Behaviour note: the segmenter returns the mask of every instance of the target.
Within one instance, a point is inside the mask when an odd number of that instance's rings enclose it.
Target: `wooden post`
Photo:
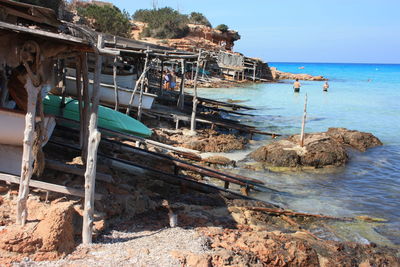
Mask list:
[[[180,110],[183,110],[184,108],[184,92],[185,74],[185,65],[186,67],[185,61],[183,58],[181,61],[181,73],[182,75],[180,87],[180,93],[177,105]]]
[[[207,63],[207,61],[205,61],[203,62],[202,71],[202,79],[204,79],[205,71]]]
[[[146,55],[145,63],[143,69],[143,75],[144,75],[141,83],[141,87],[139,99],[138,112],[138,120],[141,121],[142,109],[143,96],[144,90],[144,84],[146,73],[148,70],[149,53],[147,52]],[[147,51],[148,51],[149,51],[149,47],[147,47]]]
[[[80,146],[81,150],[83,148],[84,140],[84,129],[83,110],[83,105],[82,100],[83,102],[82,95],[82,80],[81,82],[82,76],[82,59],[80,56],[76,57],[76,88],[77,92],[79,109],[80,127]]]
[[[304,112],[303,116],[301,132],[300,143],[301,147],[305,146],[304,145],[304,143],[305,133],[304,135],[305,127],[306,120],[307,108],[307,93],[305,96]]]
[[[194,135],[196,134],[196,114],[198,101],[197,98],[197,82],[200,64],[202,52],[200,49],[199,53],[196,66],[196,71],[194,81],[194,88],[193,103],[191,119],[191,134]]]
[[[255,81],[256,77],[256,63],[253,63],[253,83]]]
[[[114,57],[113,70],[113,81],[114,85],[115,103],[115,109],[116,111],[119,110],[119,95],[118,91],[117,76],[117,56]]]
[[[87,155],[88,145],[89,135],[89,131],[88,127],[89,123],[89,118],[90,114],[89,113],[90,102],[89,87],[88,69],[87,54],[83,53],[81,56],[82,67],[83,89],[83,99],[84,103],[83,110],[83,117],[82,115],[83,123],[83,136],[82,157],[84,159],[86,159]]]
[[[164,62],[165,61],[161,60],[161,68],[160,83],[160,93],[162,96],[163,88],[163,76],[164,66]]]
[[[98,116],[98,107],[100,95],[100,81],[102,65],[102,57],[96,52],[96,57],[94,79],[93,87],[92,106],[90,111],[90,115],[88,147],[88,151],[86,164],[85,181],[85,190],[84,211],[83,218],[82,241],[85,245],[92,243],[93,220],[95,191],[95,184],[97,160],[97,152],[99,143],[101,139],[101,133],[97,130]],[[103,43],[102,40],[102,35],[99,35],[97,48],[102,48]]]
[[[0,96],[0,107],[5,107],[6,102],[8,95],[8,88],[6,72],[5,65],[1,66],[0,67],[0,72],[1,76],[0,78],[1,82],[0,87],[1,91]]]
[[[147,66],[147,70],[142,72],[141,76],[140,76],[136,82],[134,90],[132,92],[131,97],[129,102],[128,107],[126,111],[126,115],[129,115],[130,111],[130,109],[132,106],[134,99],[134,97],[138,89],[139,83],[140,85],[145,76],[146,71],[150,68],[148,67]]]
[[[25,86],[27,93],[27,112],[25,118],[25,126],[23,148],[23,155],[22,160],[20,182],[17,206],[17,216],[16,220],[18,224],[25,225],[27,217],[27,202],[29,191],[29,184],[33,171],[34,154],[33,153],[33,146],[35,134],[35,126],[36,106],[38,94],[42,88],[38,87],[35,87],[29,75],[28,76]]]
[[[116,56],[114,57],[113,68],[113,81],[114,85],[115,103],[115,108],[114,108],[117,112],[119,109],[119,96],[117,80],[117,65],[118,57]],[[114,46],[116,47],[117,42],[116,40],[116,36],[114,36]]]

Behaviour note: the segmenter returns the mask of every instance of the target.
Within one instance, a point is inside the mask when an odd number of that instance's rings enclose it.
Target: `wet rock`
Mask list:
[[[282,140],[277,141],[261,147],[254,151],[249,156],[256,161],[264,163],[269,166],[280,167],[312,167],[319,168],[327,166],[341,166],[345,165],[349,158],[345,147],[351,147],[363,151],[369,148],[382,145],[381,141],[376,137],[371,134],[343,128],[329,128],[328,132],[306,134],[303,147],[300,146],[300,135],[294,135]]]
[[[215,165],[230,166],[234,167],[236,166],[236,162],[235,161],[230,159],[226,157],[220,156],[212,156],[206,158],[202,161],[210,165]]]
[[[357,130],[349,130],[345,128],[329,128],[327,132],[328,135],[333,138],[339,142],[343,144],[348,145],[358,150],[363,152],[370,148],[383,145],[381,141],[376,137],[370,133],[355,131]]]

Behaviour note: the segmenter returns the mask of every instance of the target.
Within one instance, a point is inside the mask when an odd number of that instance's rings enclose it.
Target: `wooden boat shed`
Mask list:
[[[44,137],[40,130],[43,123],[42,91],[45,85],[54,86],[60,79],[57,69],[61,60],[73,58],[75,62],[80,116],[80,145],[83,157],[86,161],[83,223],[82,238],[83,244],[92,243],[92,231],[95,193],[94,189],[96,174],[97,150],[101,137],[97,124],[98,113],[100,76],[104,57],[120,58],[127,64],[132,64],[133,60],[138,64],[142,62],[142,74],[138,79],[134,90],[138,90],[140,84],[142,94],[144,76],[154,63],[156,58],[160,61],[173,60],[179,62],[200,60],[201,53],[197,54],[173,50],[132,40],[101,34],[85,28],[57,20],[54,10],[8,0],[0,0],[0,98],[0,107],[5,108],[9,94],[22,110],[26,112],[21,173],[19,180],[19,189],[16,220],[18,224],[24,225],[27,218],[27,202],[30,185],[60,192],[74,194],[70,188],[55,187],[46,185],[37,181],[31,181],[33,170],[33,164],[39,161],[37,149]],[[11,87],[9,80],[10,73],[17,69],[20,71],[19,80],[23,86],[12,92],[7,89]],[[90,96],[88,88],[89,81],[88,76],[89,68],[94,71],[93,92]],[[0,179],[10,182],[16,182],[16,177],[7,174],[0,173]],[[183,88],[181,87],[181,102],[183,103]],[[197,103],[194,98],[194,115]],[[113,67],[115,73],[116,63]],[[118,110],[118,99],[116,105]],[[140,107],[138,117],[140,118]]]

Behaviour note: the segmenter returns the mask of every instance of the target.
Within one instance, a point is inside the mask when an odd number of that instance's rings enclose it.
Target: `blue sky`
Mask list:
[[[186,14],[194,11],[203,13],[214,26],[223,23],[240,33],[242,39],[236,43],[234,50],[243,53],[248,56],[258,57],[270,62],[341,62],[364,63],[400,63],[400,0],[287,0],[283,1],[275,0],[232,0],[228,1],[220,0],[114,0],[113,3],[118,7],[131,13],[140,8],[152,8],[154,3],[159,7],[169,6]]]

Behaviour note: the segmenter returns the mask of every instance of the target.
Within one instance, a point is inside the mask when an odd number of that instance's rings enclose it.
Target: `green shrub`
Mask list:
[[[131,25],[129,19],[129,14],[125,10],[121,12],[121,10],[114,6],[107,6],[89,5],[85,7],[79,7],[77,10],[79,15],[88,19],[93,20],[93,25],[95,29],[102,32],[124,37],[130,37]]]
[[[209,27],[213,27],[212,26],[208,19],[201,13],[196,12],[192,12],[189,16],[189,19],[190,23],[200,25],[204,25]]]
[[[188,34],[189,30],[187,25],[189,21],[187,16],[179,13],[171,8],[167,7],[165,8],[148,10],[142,9],[136,11],[133,15],[133,19],[139,21],[147,23],[147,27],[143,30],[142,35],[144,37],[151,37],[163,39],[178,38],[184,37]]]
[[[229,28],[228,26],[224,24],[221,24],[219,25],[214,29],[221,31],[222,32],[226,32],[230,29]]]

